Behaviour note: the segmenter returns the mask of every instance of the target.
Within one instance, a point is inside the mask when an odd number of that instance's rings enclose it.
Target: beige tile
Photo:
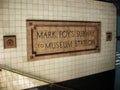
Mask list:
[[[114,68],[114,64],[115,60],[114,56],[115,50],[115,38],[110,42],[106,42],[105,39],[105,34],[107,31],[111,31],[113,33],[113,37],[117,36],[116,35],[116,11],[115,7],[111,4],[96,1],[92,0],[78,0],[80,1],[72,0],[6,0],[3,2],[7,4],[1,6],[0,9],[0,37],[1,35],[0,42],[0,63],[16,68],[25,72],[29,72],[42,77],[55,81],[62,81],[74,78],[76,78],[96,73],[112,69]],[[74,56],[60,58],[56,58],[45,60],[41,60],[30,62],[27,61],[27,55],[26,30],[26,20],[29,20],[27,19],[40,20],[44,20],[42,19],[49,20],[54,20],[83,21],[100,21],[102,25],[101,26],[101,52],[99,53],[86,55]],[[3,47],[4,46],[2,42],[3,42],[2,37],[4,35],[9,35],[14,33],[17,37],[17,48],[8,50],[4,50]],[[16,78],[11,78],[9,77],[11,81],[13,81],[16,83],[15,86],[11,84],[7,84],[6,81],[4,84],[9,86],[9,90],[16,90],[20,88],[20,80],[15,82]],[[25,83],[21,85],[23,88],[28,87],[33,87],[33,83],[31,83],[31,80],[25,81],[22,79]],[[35,82],[38,86],[40,82],[36,83],[38,81],[33,81],[35,85]],[[6,75],[6,73],[5,73],[1,75]]]

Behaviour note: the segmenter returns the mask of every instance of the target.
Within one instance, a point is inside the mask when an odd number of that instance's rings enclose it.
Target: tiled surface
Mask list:
[[[108,3],[100,2],[92,0],[0,0],[0,64],[2,64],[20,70],[37,75],[44,78],[52,80],[57,82],[88,75],[96,73],[113,69],[115,65],[114,66],[115,60],[115,50],[116,24],[116,10],[114,5]],[[28,62],[27,60],[27,56],[26,33],[26,20],[29,20],[27,19],[40,20],[60,20],[81,21],[100,21],[102,25],[101,26],[101,53],[83,55],[60,58],[57,58],[44,60],[40,60],[32,62]],[[17,41],[17,48],[8,49],[4,49],[3,45],[3,36],[5,35],[16,35]],[[112,32],[112,41],[108,42],[106,42],[106,35],[105,37],[106,32]]]
[[[36,80],[23,76],[18,74],[14,73],[4,70],[0,71],[0,90],[21,90],[29,88],[36,87],[40,85],[46,85],[46,83]]]

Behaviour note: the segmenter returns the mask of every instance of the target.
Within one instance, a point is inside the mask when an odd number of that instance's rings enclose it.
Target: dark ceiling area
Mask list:
[[[116,6],[117,10],[117,14],[120,15],[120,0],[96,0],[98,1],[102,1],[112,3]]]

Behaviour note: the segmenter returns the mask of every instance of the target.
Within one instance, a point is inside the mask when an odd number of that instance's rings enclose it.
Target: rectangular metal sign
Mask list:
[[[95,53],[100,52],[100,22],[87,22],[65,21],[38,21],[28,20],[27,23],[27,48],[28,60],[39,60],[44,59],[61,57],[66,56],[80,55],[82,54]]]

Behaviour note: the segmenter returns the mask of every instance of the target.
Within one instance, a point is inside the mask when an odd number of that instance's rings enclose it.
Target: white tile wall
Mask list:
[[[9,72],[10,71],[2,70],[0,73],[0,90],[23,90],[24,89],[36,87],[40,85],[45,85],[48,84],[37,80],[36,80],[23,76],[22,76],[18,74]]]
[[[116,9],[114,5],[109,3],[95,1],[93,0],[0,0],[0,64],[1,64],[12,67],[13,68],[39,76],[57,82],[66,80],[80,77],[92,74],[109,70],[113,69],[115,65],[114,66],[115,58],[115,49],[116,23]],[[70,57],[56,58],[45,60],[40,60],[32,62],[28,62],[27,59],[27,54],[26,35],[26,20],[29,20],[27,19],[40,20],[56,20],[85,21],[100,21],[101,23],[101,52],[99,53],[75,56]],[[17,37],[17,48],[9,49],[4,49],[3,40],[3,36],[5,35],[16,35]],[[113,34],[113,36],[112,41],[108,42],[105,41],[106,37],[105,38],[105,33],[110,30]]]

